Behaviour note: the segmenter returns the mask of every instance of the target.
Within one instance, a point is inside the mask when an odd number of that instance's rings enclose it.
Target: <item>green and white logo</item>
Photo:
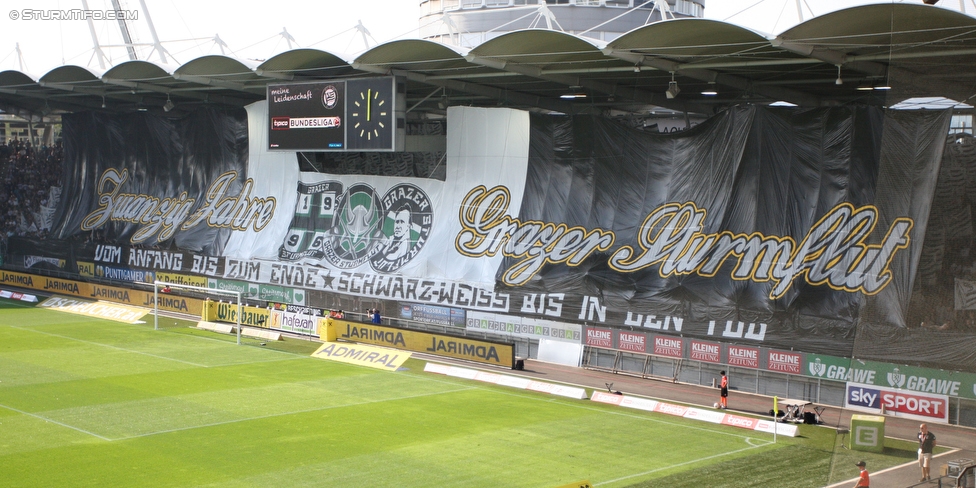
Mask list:
[[[887,381],[890,386],[896,388],[902,388],[904,385],[906,380],[906,376],[900,372],[899,368],[895,367],[892,371],[887,373]]]
[[[821,357],[816,357],[814,361],[808,363],[808,369],[811,375],[821,377],[826,373],[827,366],[822,363]]]
[[[375,244],[383,238],[381,229],[383,210],[381,201],[372,187],[363,183],[356,183],[344,192],[340,199],[333,224],[332,234],[325,244],[325,257],[335,267],[343,269],[353,269],[363,264],[380,248]]]

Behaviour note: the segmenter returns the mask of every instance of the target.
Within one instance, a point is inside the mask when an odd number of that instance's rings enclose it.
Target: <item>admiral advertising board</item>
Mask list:
[[[402,93],[398,93],[396,78],[391,77],[370,78],[267,85],[267,93],[269,122],[268,129],[268,148],[274,150],[309,151],[386,151],[403,150],[402,136],[398,137],[398,115],[402,116]]]

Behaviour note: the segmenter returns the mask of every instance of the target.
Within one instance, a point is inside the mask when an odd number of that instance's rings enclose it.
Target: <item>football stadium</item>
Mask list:
[[[742,9],[796,5],[797,22],[765,31],[709,17],[705,0],[421,0],[413,37],[370,43],[363,23],[347,32],[365,45],[353,54],[301,45],[285,29],[261,58],[229,50],[188,58],[158,35],[148,10],[168,8],[150,0],[133,9],[114,1],[102,10],[11,10],[9,22],[74,22],[92,32],[88,63],[64,63],[37,76],[21,65],[0,71],[0,228],[0,486],[697,487],[976,487],[976,108],[976,2],[877,1],[820,12],[803,1],[743,2]]]

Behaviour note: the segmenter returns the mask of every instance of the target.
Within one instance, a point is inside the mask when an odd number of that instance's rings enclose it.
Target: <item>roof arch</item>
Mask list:
[[[38,80],[42,85],[46,83],[79,83],[95,81],[101,79],[101,73],[90,68],[73,65],[65,65],[53,69],[41,76]]]
[[[394,66],[417,70],[438,70],[461,69],[469,67],[464,58],[467,49],[427,40],[408,39],[390,41],[374,47],[358,56],[353,62],[353,66]]]
[[[5,70],[0,72],[0,87],[14,87],[35,85],[37,79],[30,75],[21,71],[15,70]]]
[[[131,60],[117,64],[106,71],[102,76],[103,79],[112,79],[136,81],[152,81],[169,79],[173,79],[173,74],[177,68],[172,66],[153,62],[148,60]]]
[[[607,44],[606,48],[614,50],[638,51],[650,55],[666,55],[670,58],[677,57],[704,57],[737,56],[764,51],[768,53],[772,51],[767,38],[751,30],[734,24],[706,19],[693,19],[689,18],[663,21],[640,27],[622,35]]]
[[[513,63],[536,66],[542,69],[552,69],[570,63],[582,68],[606,63],[607,60],[600,50],[604,42],[563,32],[544,29],[525,29],[507,33],[489,40],[470,50],[467,57],[494,61],[498,63]]]
[[[335,54],[325,51],[309,48],[298,48],[280,53],[266,60],[256,67],[254,71],[261,76],[280,79],[313,78],[323,78],[348,75],[353,71],[350,62]]]

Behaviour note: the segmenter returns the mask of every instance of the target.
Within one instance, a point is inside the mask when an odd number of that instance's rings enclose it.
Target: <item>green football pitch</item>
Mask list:
[[[413,358],[394,373],[308,357],[318,344],[301,340],[283,341],[275,347],[236,346],[234,338],[188,328],[189,322],[156,331],[150,324],[123,324],[0,301],[0,486],[37,487],[97,486],[210,487],[327,486],[372,487],[555,487],[586,480],[595,486],[821,486],[855,476],[854,459],[866,458],[876,469],[904,462],[913,456],[912,445],[891,443],[883,456],[841,450],[833,430],[801,425],[801,437],[772,439],[771,435],[512,389],[423,372],[424,362]]]

